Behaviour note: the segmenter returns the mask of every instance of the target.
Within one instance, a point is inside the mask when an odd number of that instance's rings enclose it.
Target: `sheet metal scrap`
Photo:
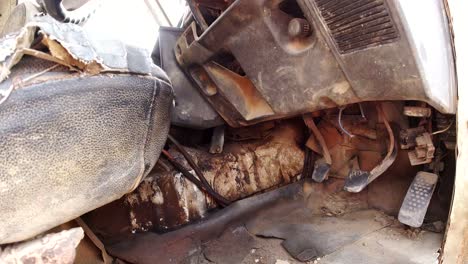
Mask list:
[[[152,70],[152,63],[148,52],[145,50],[129,46],[118,40],[103,40],[90,38],[85,30],[77,25],[58,22],[49,16],[41,16],[28,23],[19,31],[6,36],[0,40],[0,82],[7,78],[11,68],[19,61],[25,53],[25,50],[31,49],[35,40],[34,36],[37,31],[43,36],[43,43],[48,46],[52,57],[62,61],[64,65],[72,66],[76,67],[85,72],[95,74],[102,72],[130,72],[142,74],[149,74]]]

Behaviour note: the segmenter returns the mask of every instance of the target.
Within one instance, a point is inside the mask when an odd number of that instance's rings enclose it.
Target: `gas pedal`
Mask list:
[[[420,227],[423,223],[431,198],[434,192],[438,177],[436,174],[427,172],[418,172],[416,176],[411,184],[409,189],[405,197],[402,205],[399,212],[398,219],[401,223],[414,227]]]

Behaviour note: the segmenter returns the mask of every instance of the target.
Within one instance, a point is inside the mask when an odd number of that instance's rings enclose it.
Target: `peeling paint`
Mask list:
[[[226,143],[223,153],[214,155],[200,149],[186,148],[203,172],[206,179],[219,194],[232,201],[238,200],[248,196],[293,182],[299,179],[303,167],[304,153],[298,144],[302,138],[299,127],[287,124],[283,124],[273,130],[268,138]],[[162,170],[151,173],[133,193],[126,195],[125,201],[130,207],[130,220],[134,229],[141,231],[149,230],[160,231],[170,230],[200,219],[207,215],[209,210],[217,207],[214,201],[179,172]],[[171,149],[171,154],[180,162],[189,168],[181,154]],[[195,175],[194,170],[189,171]]]
[[[151,202],[157,205],[160,205],[164,203],[164,198],[161,189],[157,185],[153,183],[152,185],[154,192],[154,194],[151,199]]]
[[[351,88],[348,82],[338,82],[340,83],[336,83],[332,90],[332,92],[340,95],[347,93]]]

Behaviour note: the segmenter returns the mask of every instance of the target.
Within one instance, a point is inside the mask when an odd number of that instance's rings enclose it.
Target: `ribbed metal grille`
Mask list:
[[[398,38],[398,32],[389,14],[386,6],[383,0],[314,0],[317,6],[323,20],[327,26],[340,52],[345,53],[391,42]]]

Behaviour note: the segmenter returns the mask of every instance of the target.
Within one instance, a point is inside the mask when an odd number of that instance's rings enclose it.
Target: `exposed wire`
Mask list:
[[[340,107],[339,112],[338,118],[338,122],[339,126],[342,131],[343,132],[347,135],[352,138],[353,137],[356,135],[351,134],[349,131],[345,129],[342,123],[342,113],[346,107],[345,105],[344,107]]]
[[[182,173],[182,175],[194,184],[201,190],[209,195],[219,204],[224,207],[228,205],[228,203],[226,203],[224,198],[210,188],[208,188],[195,176],[191,173],[181,164],[172,157],[172,155],[165,150],[163,150],[162,153],[175,168],[177,170]]]
[[[190,155],[175,138],[170,135],[168,135],[168,139],[173,143],[176,148],[184,157],[187,161],[190,166],[192,167],[199,179],[203,185],[205,190],[217,201],[222,205],[225,206],[230,204],[231,202],[222,196],[214,190],[204,176],[201,170],[198,166],[194,161]]]
[[[361,103],[358,103],[359,108],[360,110],[361,116],[364,120],[368,120],[367,119],[366,117]]]
[[[162,153],[172,165],[188,179],[197,186],[200,190],[205,191],[206,191],[205,188],[202,183],[181,164],[175,160],[173,156],[168,152],[166,150],[162,150]]]
[[[443,133],[449,130],[452,125],[454,121],[454,119],[452,119],[447,127],[441,130],[431,133],[431,135],[435,135]]]

